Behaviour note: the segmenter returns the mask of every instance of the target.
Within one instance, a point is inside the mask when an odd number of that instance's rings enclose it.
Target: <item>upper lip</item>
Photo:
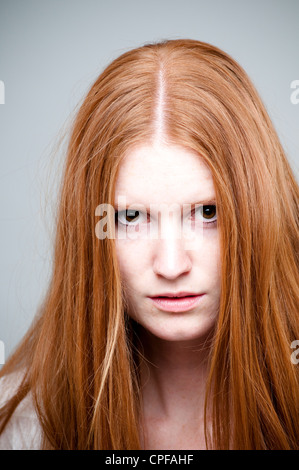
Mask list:
[[[176,292],[170,293],[172,292],[166,292],[168,293],[163,293],[152,296],[151,296],[152,298],[157,297],[181,297],[192,296],[203,295],[201,294],[200,294],[192,292]]]

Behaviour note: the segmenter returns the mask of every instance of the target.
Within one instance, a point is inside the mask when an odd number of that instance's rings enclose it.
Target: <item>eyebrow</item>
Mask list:
[[[183,204],[179,204],[181,208],[184,205],[189,205],[193,207],[195,206],[208,205],[216,205],[216,198],[214,195],[213,197],[207,198],[199,201],[193,202],[186,202]],[[126,204],[119,204],[119,208],[123,208],[123,209],[136,205],[142,205],[149,212],[150,208],[147,204],[139,203],[141,202],[136,203],[136,199],[135,198],[135,202],[126,202]],[[114,206],[117,206],[117,203],[115,203]],[[171,204],[176,204],[175,202]],[[160,204],[164,204],[166,203],[162,203]],[[134,199],[129,198],[132,200]],[[156,202],[155,205],[157,204]]]
[[[190,203],[188,204],[195,205],[215,205],[216,203],[216,197],[214,196],[215,197],[205,199],[203,200],[192,203]]]

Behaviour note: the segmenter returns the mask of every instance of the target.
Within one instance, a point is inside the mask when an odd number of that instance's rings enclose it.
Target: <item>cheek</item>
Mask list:
[[[221,263],[221,257],[220,246],[216,247],[214,255],[215,257],[214,271],[215,283],[217,290],[220,294],[221,286],[221,270],[222,272]]]
[[[215,234],[215,236],[209,238],[206,242],[199,254],[198,259],[198,264],[201,269],[203,269],[206,274],[210,277],[211,281],[213,281],[215,285],[219,285],[221,281],[221,255],[219,239],[218,234]]]
[[[129,242],[124,240],[116,241],[116,253],[119,267],[121,275],[128,283],[133,282],[144,270],[143,261],[145,258],[146,253],[144,251],[145,247],[140,246],[135,242]]]

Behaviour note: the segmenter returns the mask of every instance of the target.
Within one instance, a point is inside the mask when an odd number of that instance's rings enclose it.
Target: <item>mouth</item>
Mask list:
[[[149,297],[155,306],[159,309],[164,311],[173,312],[183,312],[191,310],[197,306],[202,300],[205,294],[198,294],[181,292],[181,293],[172,294],[172,293],[157,295],[159,296]]]
[[[191,292],[183,291],[179,291],[181,292],[167,293],[169,292],[165,293],[158,294],[154,296],[151,296],[151,298],[177,298],[188,297],[192,297],[200,295],[203,295],[201,294]]]

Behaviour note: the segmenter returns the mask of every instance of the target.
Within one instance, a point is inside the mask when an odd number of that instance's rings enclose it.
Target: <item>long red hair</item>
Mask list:
[[[243,69],[228,55],[214,46],[198,41],[181,39],[146,45],[123,54],[107,67],[92,86],[78,112],[71,133],[58,205],[52,275],[47,292],[34,322],[28,333],[1,371],[0,377],[20,369],[24,377],[17,392],[0,411],[0,433],[4,429],[19,402],[30,392],[43,430],[43,447],[54,449],[140,449],[141,398],[138,369],[139,358],[132,325],[126,315],[126,308],[113,239],[98,240],[95,231],[95,208],[102,203],[114,204],[114,186],[121,161],[133,144],[152,141],[159,134],[169,142],[179,144],[198,153],[210,167],[215,185],[221,245],[222,286],[218,320],[210,351],[210,370],[206,400],[212,398],[212,434],[206,433],[207,447],[217,449],[299,449],[299,368],[291,362],[291,342],[299,338],[299,188],[270,119],[254,87]]]

